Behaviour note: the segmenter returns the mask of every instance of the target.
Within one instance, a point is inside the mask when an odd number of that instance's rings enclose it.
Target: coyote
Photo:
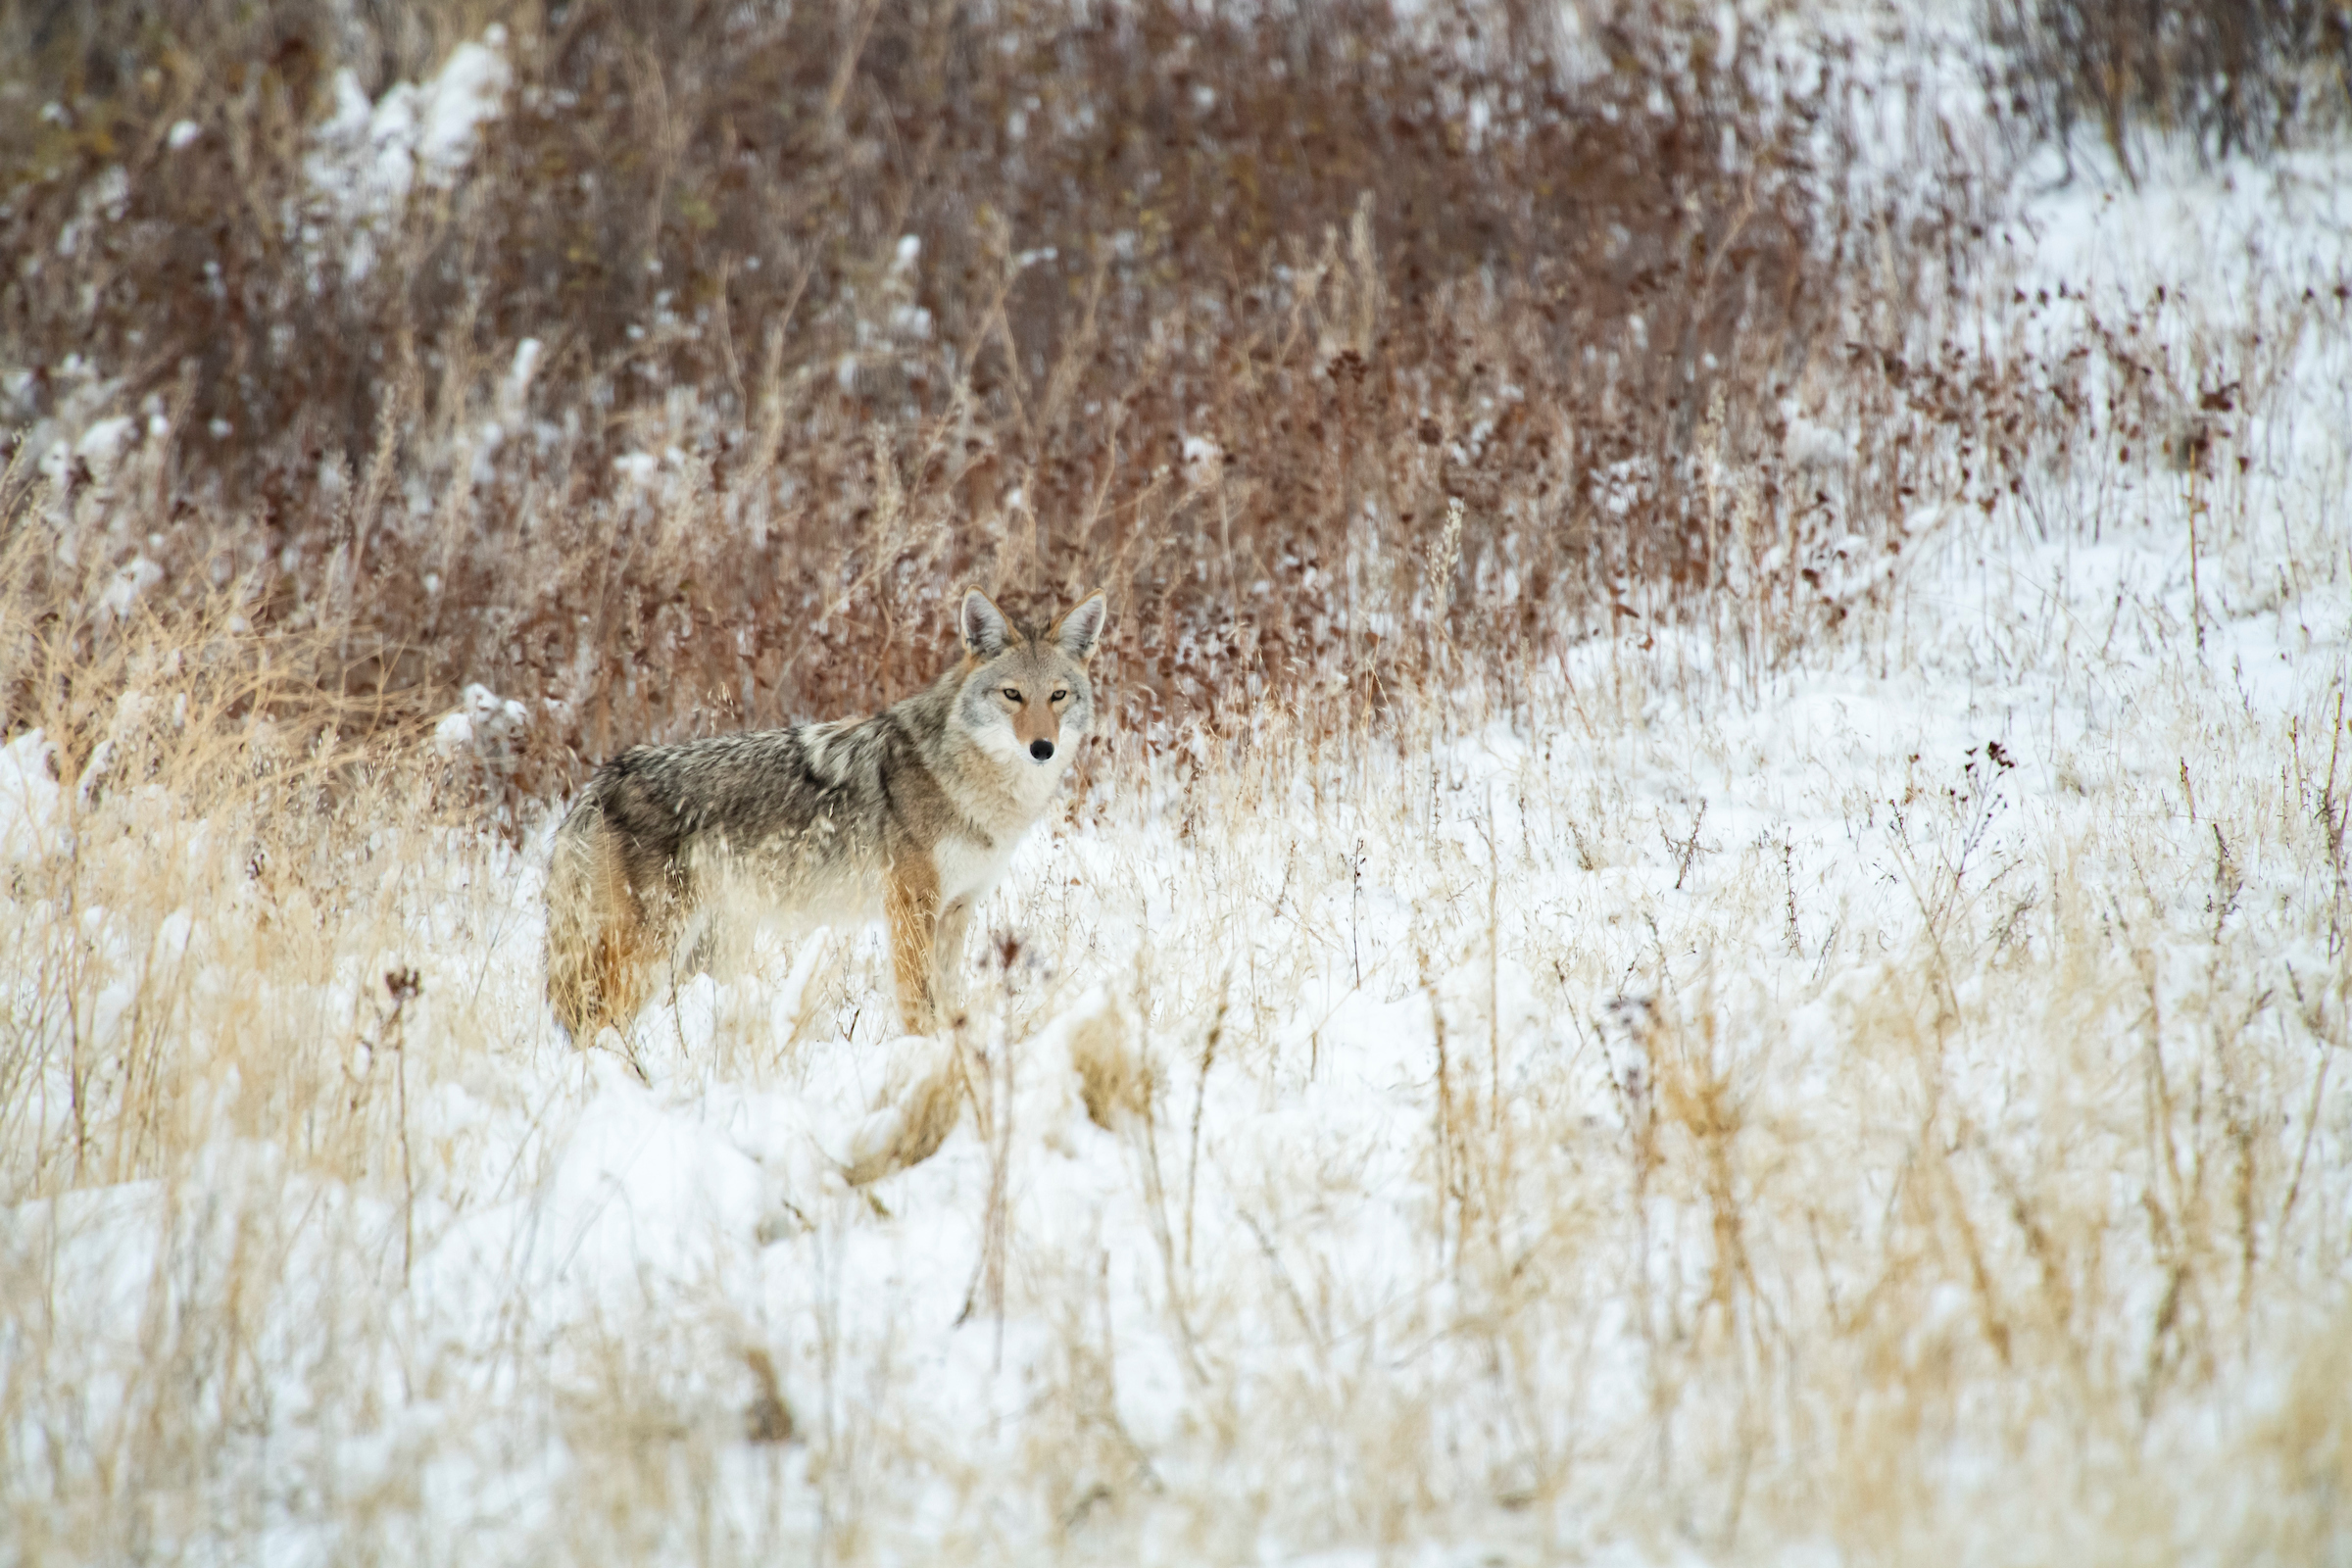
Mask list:
[[[814,923],[885,915],[901,1016],[908,1033],[935,1033],[953,997],[970,906],[998,881],[1022,835],[1043,813],[1095,715],[1088,667],[1106,615],[1105,596],[1097,591],[1041,631],[1007,616],[975,588],[960,604],[961,661],[926,690],[868,717],[630,749],[602,765],[558,831],[548,879],[547,989],[556,1015],[575,1043],[585,1045],[607,1024],[625,1030],[669,965],[710,962],[761,917]]]

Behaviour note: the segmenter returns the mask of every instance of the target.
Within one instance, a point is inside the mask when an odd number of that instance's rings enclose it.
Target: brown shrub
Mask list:
[[[1046,600],[1102,583],[1117,598],[1109,660],[1131,728],[1150,740],[1279,691],[1350,724],[1410,684],[1435,649],[1523,657],[1635,618],[1631,598],[1722,580],[1722,508],[1693,482],[1703,410],[1714,455],[1745,466],[1793,573],[1804,541],[1861,533],[1888,547],[1918,463],[1869,416],[1917,392],[1902,358],[1966,247],[1967,190],[1924,218],[1828,208],[1852,159],[1838,72],[1661,0],[1564,35],[1522,7],[1463,7],[1408,22],[1366,0],[1231,15],[1149,2],[1078,15],[1055,5],[747,9],[587,0],[555,11],[496,4],[513,80],[463,179],[416,188],[379,223],[341,222],[306,167],[347,66],[364,91],[428,74],[459,34],[456,11],[369,22],[320,3],[210,0],[161,20],[13,8],[2,23],[20,76],[0,99],[0,237],[26,262],[0,284],[0,363],[18,367],[18,416],[59,435],[103,413],[156,414],[139,492],[69,463],[40,508],[75,564],[32,585],[73,616],[134,555],[163,569],[162,594],[236,589],[258,625],[328,635],[327,683],[414,716],[469,679],[544,703],[542,790],[636,738],[871,707],[927,679],[945,652],[949,598],[967,580]],[[1781,465],[1782,397],[1817,404],[1829,379],[1851,385],[1857,458],[1840,491]],[[1448,496],[1468,505],[1455,583],[1425,583]],[[1956,350],[1930,376],[1943,405],[1984,403]],[[526,338],[545,345],[528,386],[511,373]]]
[[[2136,179],[2136,140],[2145,127],[2185,132],[2211,157],[2273,153],[2315,116],[2341,116],[2352,103],[2352,12],[2328,0],[1987,0],[1984,31],[2005,62],[2000,77],[2008,111],[2039,137],[2059,143],[2071,162],[2077,126],[2089,125],[2131,177]]]

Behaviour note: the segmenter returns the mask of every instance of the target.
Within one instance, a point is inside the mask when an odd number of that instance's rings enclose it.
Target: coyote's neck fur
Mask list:
[[[549,883],[549,991],[560,1017],[578,1041],[606,1023],[625,1024],[647,996],[660,960],[708,961],[734,945],[728,934],[765,917],[815,923],[880,912],[889,920],[902,1012],[910,1031],[932,1030],[954,982],[969,909],[1000,878],[1024,833],[1045,812],[1095,711],[1088,667],[1104,616],[1104,599],[1095,594],[1041,632],[1010,620],[975,590],[962,602],[963,660],[929,688],[864,719],[804,724],[628,751],[601,767],[559,833]]]

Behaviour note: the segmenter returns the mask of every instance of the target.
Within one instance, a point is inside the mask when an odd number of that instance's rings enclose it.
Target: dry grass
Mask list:
[[[1418,705],[1395,746],[1347,748],[1271,714],[1244,746],[1138,765],[1018,870],[995,918],[1020,945],[987,966],[963,1046],[910,1056],[859,1017],[885,985],[878,949],[835,945],[656,1010],[638,1045],[658,1088],[554,1041],[536,1007],[531,864],[475,827],[432,823],[433,766],[318,754],[267,768],[235,716],[125,737],[122,788],[74,790],[91,731],[60,724],[62,812],[41,849],[11,849],[6,1431],[10,1536],[26,1561],[203,1557],[281,1530],[328,1554],[547,1560],[1207,1557],[1453,1539],[1529,1562],[1608,1543],[1727,1559],[1812,1547],[1897,1561],[2178,1551],[2331,1561],[2343,1544],[2347,1083],[2342,632],[2318,628],[2340,678],[2280,710],[2217,696],[2179,590],[2120,591],[2102,634],[2154,660],[2050,655],[2035,602],[1992,591],[1956,645],[1943,608],[1893,588],[1762,686],[1620,638],[1566,668]],[[614,1270],[612,1206],[665,1215],[668,1164],[617,1164],[593,1210],[574,1209],[583,1127],[615,1104],[760,1158],[761,1224]],[[1874,744],[1871,704],[1911,711],[1910,671],[1998,670],[2013,704],[2076,712],[2071,656],[2132,706],[2134,745],[2087,727],[1985,750],[1982,715],[1925,713]],[[2305,580],[2268,611],[2263,522],[2219,520],[2204,579],[2217,630],[2341,608],[2350,564],[2314,534],[2288,541]],[[791,1106],[840,1154],[873,1100],[880,1168],[832,1177],[784,1131]],[[185,670],[207,631],[195,621],[125,639]],[[1864,718],[1796,720],[1788,700],[1828,680]],[[1993,536],[1969,526],[1929,551],[1977,552]]]
[[[1328,720],[1344,727],[1420,676],[1432,605],[1455,648],[1535,660],[1732,570],[1731,501],[1701,506],[1690,458],[1699,430],[1776,516],[1792,606],[1802,552],[1850,531],[1881,545],[1929,478],[1871,419],[1839,486],[1783,458],[1791,423],[1872,383],[1881,406],[1932,395],[1937,420],[1998,419],[2014,400],[1936,326],[1978,220],[1972,181],[1924,117],[1911,154],[1949,169],[1931,206],[1825,209],[1856,157],[1856,81],[1759,24],[1733,28],[1670,3],[1556,26],[1514,7],[1438,9],[1409,24],[1355,0],[1237,18],[1154,4],[1075,19],[1056,5],[1002,7],[984,28],[951,6],[645,9],[600,0],[389,16],[306,5],[187,7],[159,28],[108,14],[10,7],[0,234],[27,263],[0,283],[0,349],[23,451],[49,464],[50,603],[83,616],[121,580],[184,604],[226,592],[257,626],[313,636],[323,683],[418,717],[475,680],[531,708],[522,790],[545,795],[628,741],[866,706],[925,678],[948,599],[967,580],[1043,598],[1101,583],[1123,607],[1108,652],[1132,730],[1158,745],[1269,684],[1345,673]],[[513,81],[464,178],[354,222],[309,172],[339,68],[370,93],[418,77],[496,19]],[[1471,509],[1450,582],[1423,581],[1449,496]],[[118,465],[72,455],[92,420],[139,420]]]

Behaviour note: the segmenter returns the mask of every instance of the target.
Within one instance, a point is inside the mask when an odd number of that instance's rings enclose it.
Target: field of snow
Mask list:
[[[1418,698],[1397,731],[1338,737],[1292,726],[1277,694],[1247,740],[1116,766],[1023,849],[974,936],[972,1016],[953,1041],[896,1040],[876,932],[773,947],[744,979],[689,978],[616,1049],[571,1050],[539,1000],[544,818],[517,843],[428,805],[427,762],[346,779],[332,817],[279,810],[300,767],[256,738],[151,777],[58,778],[38,733],[0,753],[0,1174],[19,1200],[0,1223],[0,1561],[1489,1563],[2352,1559],[2352,961],[2346,956],[2352,491],[2352,162],[2304,158],[2255,172],[2020,188],[1984,331],[2049,343],[2102,324],[2138,342],[2178,419],[2075,447],[1989,509],[1923,498],[1897,552],[1853,540],[1835,628],[1789,642],[1737,580],[1703,615],[1633,622],[1554,666]],[[177,722],[171,662],[130,683],[125,731]],[[878,1164],[954,1118],[935,1153],[858,1187],[844,1170]]]

